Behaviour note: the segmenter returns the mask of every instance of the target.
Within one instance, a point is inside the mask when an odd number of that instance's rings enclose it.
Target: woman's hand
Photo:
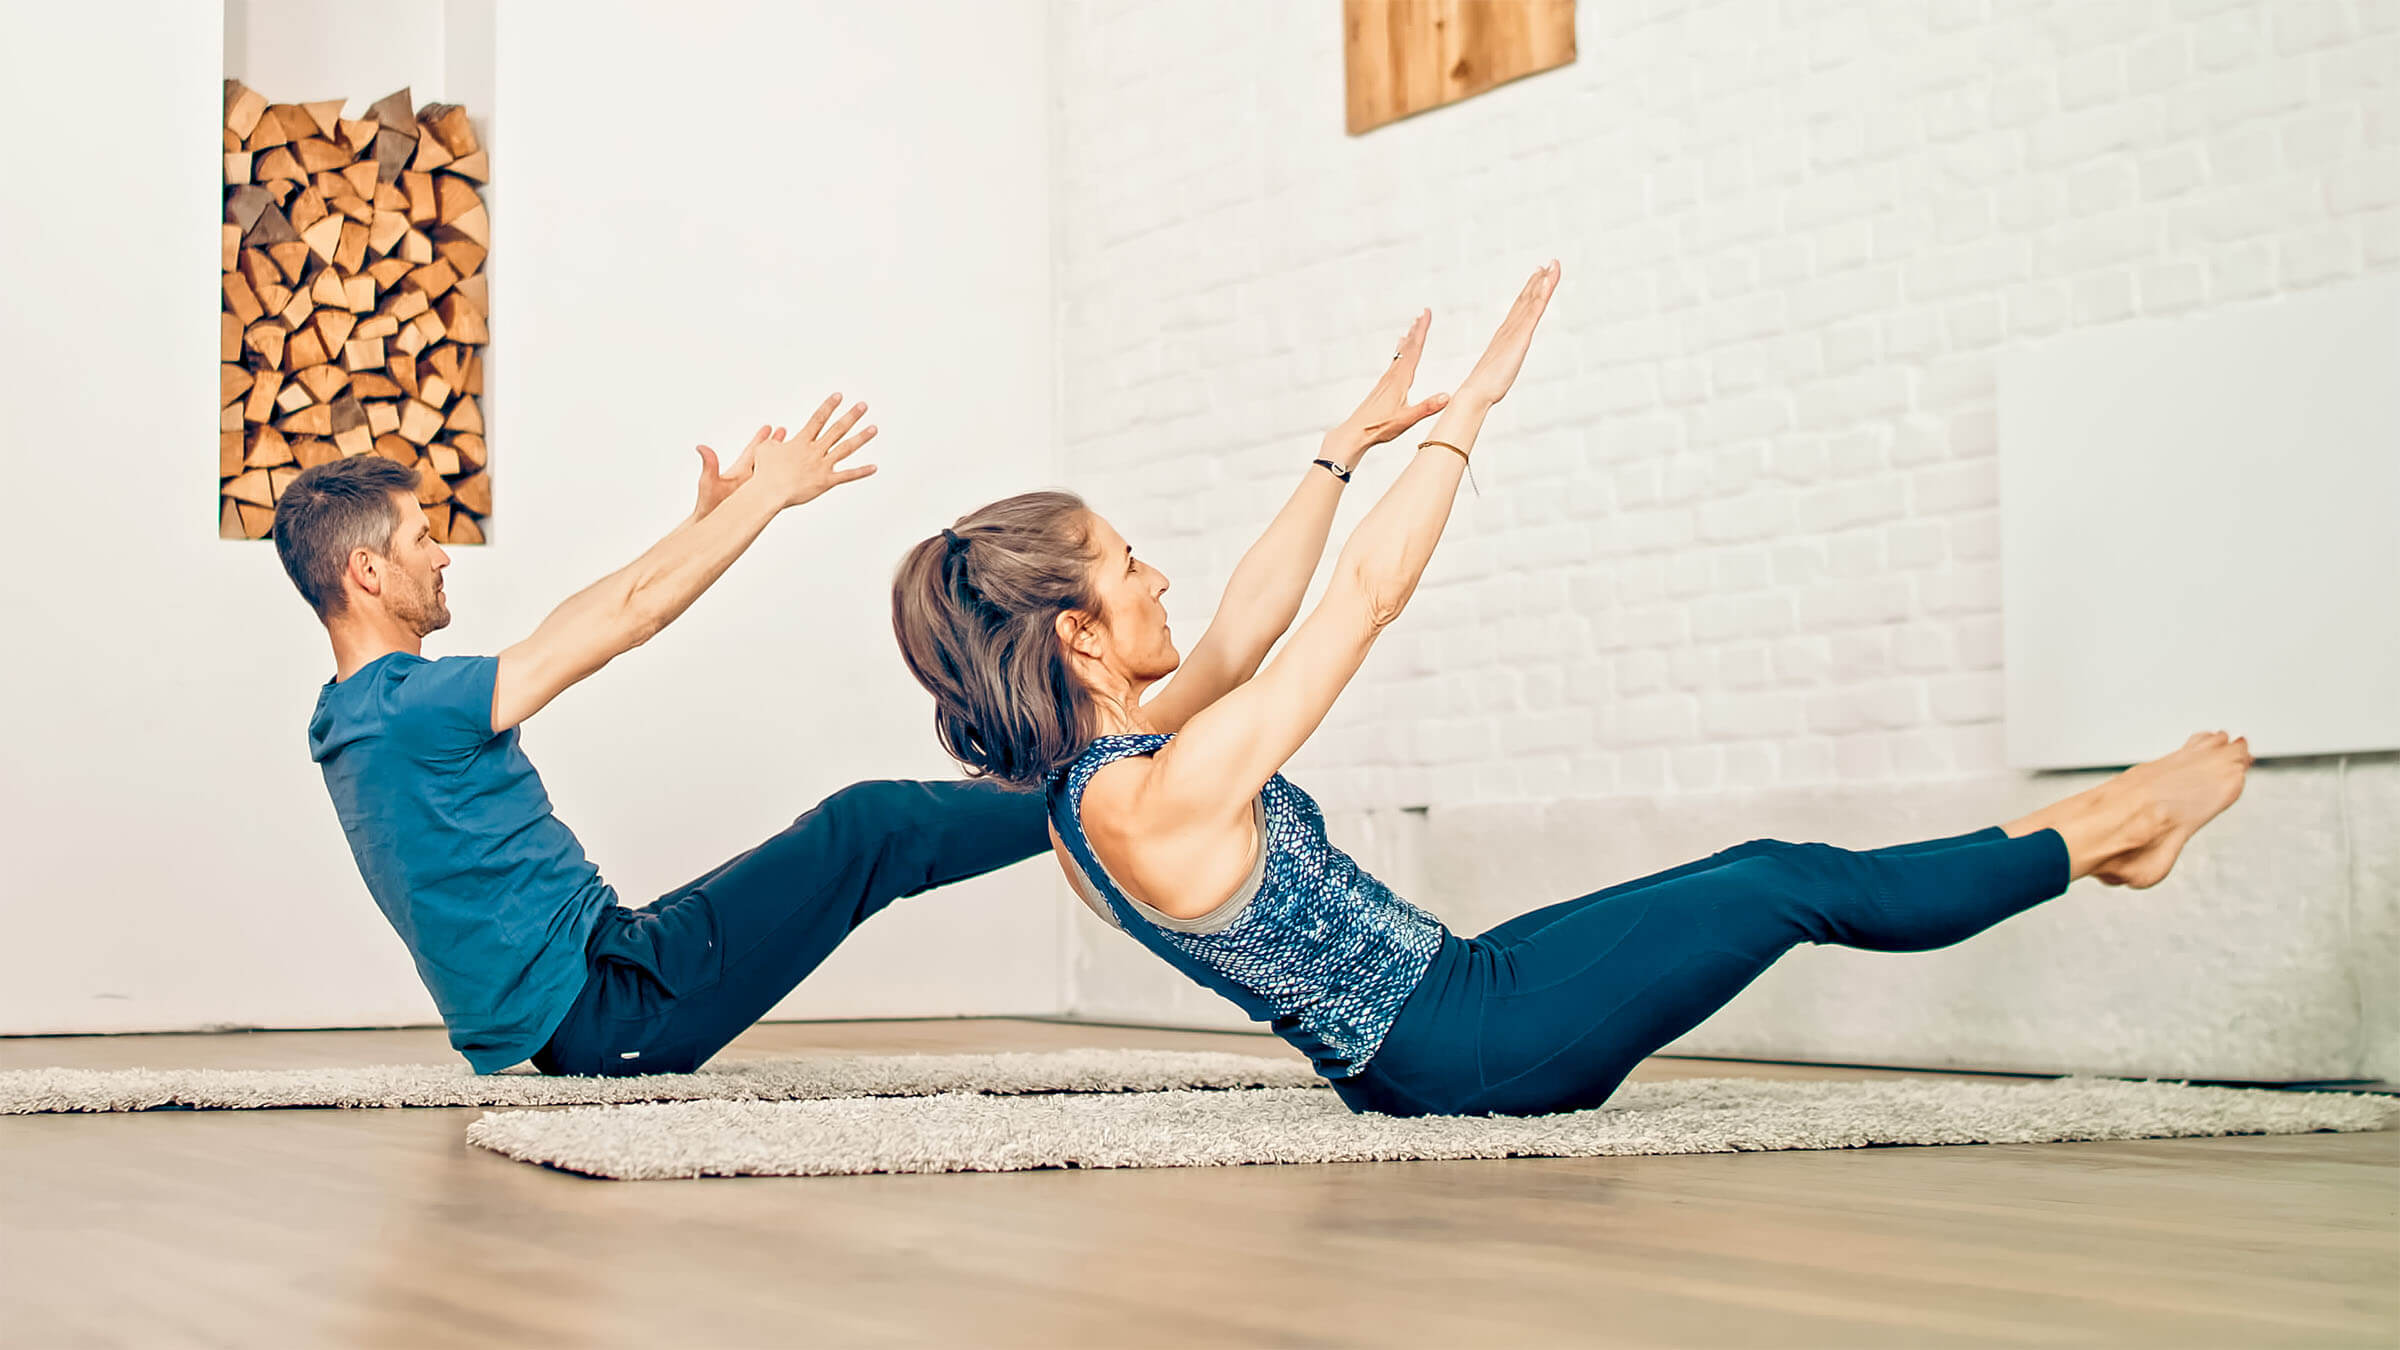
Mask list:
[[[1531,339],[1562,273],[1555,259],[1536,272],[1525,285],[1480,359],[1456,393],[1459,400],[1473,399],[1485,405],[1496,404],[1508,393],[1518,374]]]
[[[1350,469],[1369,448],[1393,440],[1448,403],[1449,394],[1436,394],[1413,404],[1407,402],[1430,322],[1430,310],[1420,312],[1378,382],[1357,409],[1325,438],[1326,457]]]
[[[855,404],[837,419],[832,415],[842,402],[839,393],[823,402],[796,436],[787,440],[781,428],[753,444],[744,456],[752,460],[752,477],[773,488],[784,506],[798,506],[837,486],[875,474],[874,464],[843,470],[839,465],[876,436],[878,428],[871,425],[848,435],[867,409],[864,403]]]

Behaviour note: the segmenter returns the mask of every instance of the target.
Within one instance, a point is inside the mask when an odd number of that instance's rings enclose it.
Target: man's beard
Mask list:
[[[451,620],[445,596],[438,584],[419,598],[412,598],[410,604],[398,614],[421,637],[446,627]]]

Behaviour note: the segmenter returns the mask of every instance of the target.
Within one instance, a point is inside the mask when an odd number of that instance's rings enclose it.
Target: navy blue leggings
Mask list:
[[[1049,850],[1044,796],[980,781],[939,782],[877,781],[855,784],[831,796],[764,843],[644,907],[607,910],[586,945],[590,977],[562,1024],[532,1063],[545,1073],[616,1076],[692,1070],[749,1027],[810,974],[859,925],[897,899],[968,878]]]
[[[1891,953],[1947,947],[2064,891],[2069,880],[2068,849],[2053,829],[2011,839],[1996,827],[1973,834],[1864,852],[1820,845],[1757,840],[1686,865],[1528,913],[1472,939],[1449,937],[1364,1072],[1334,1085],[1352,1109],[1393,1114],[1538,1114],[1599,1106],[1639,1061],[1708,1018],[1795,944],[1808,941]]]

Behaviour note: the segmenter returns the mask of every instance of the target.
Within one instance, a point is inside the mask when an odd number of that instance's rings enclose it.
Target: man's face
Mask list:
[[[394,494],[398,521],[385,562],[383,602],[387,611],[421,637],[446,627],[450,620],[442,574],[450,562],[449,556],[431,536],[430,522],[415,498]]]

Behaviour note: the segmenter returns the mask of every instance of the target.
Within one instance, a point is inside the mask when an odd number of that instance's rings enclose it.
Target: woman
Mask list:
[[[1488,348],[1453,396],[1407,402],[1428,319],[1421,315],[1365,403],[1332,434],[1292,497],[1232,575],[1215,622],[1181,662],[1162,605],[1168,581],[1072,494],[1030,493],[980,509],[909,551],[894,582],[894,624],[906,661],[937,702],[937,730],[949,751],[977,774],[1047,790],[1054,849],[1085,901],[1112,923],[1303,1050],[1353,1109],[1398,1114],[1534,1114],[1600,1105],[1635,1064],[1718,1009],[1794,944],[1805,941],[1897,952],[1946,947],[2059,893],[2076,877],[2144,887],[2163,879],[2190,835],[2238,797],[2250,756],[2245,742],[2214,733],[2023,819],[1963,836],[1865,852],[1765,840],[1527,914],[1468,940],[1391,892],[1328,843],[1316,805],[1279,772],[1320,723],[1381,632],[1400,616],[1430,557],[1487,414],[1509,390],[1561,273],[1553,262],[1530,278]],[[1441,420],[1341,551],[1325,596],[1272,664],[1258,667],[1296,615],[1352,465],[1439,408]]]

